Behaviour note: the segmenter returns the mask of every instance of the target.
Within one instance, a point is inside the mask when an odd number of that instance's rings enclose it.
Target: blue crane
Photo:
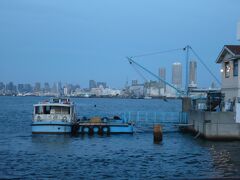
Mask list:
[[[177,88],[173,85],[164,80],[149,70],[141,65],[135,61],[130,57],[127,57],[128,60],[130,64],[134,64],[138,66],[139,67],[153,76],[159,80],[163,82],[168,85],[174,89],[179,93],[182,95],[186,94],[185,93],[185,92]]]
[[[189,93],[188,88],[188,83],[189,77],[188,79],[189,69],[188,65],[189,63],[189,55],[190,49],[191,51],[210,74],[217,82],[220,86],[221,84],[221,83],[218,79],[211,71],[208,67],[203,61],[200,57],[193,49],[191,46],[187,45],[186,47],[182,48],[173,49],[164,51],[148,53],[147,54],[143,54],[130,57],[127,57],[128,60],[130,64],[133,64],[137,66],[147,72],[151,75],[169,86],[177,91],[180,95],[187,96],[188,96]],[[167,53],[175,51],[177,51],[180,50],[186,51],[186,76],[185,91],[182,90],[175,87],[175,86],[159,77],[159,76],[155,74],[146,68],[135,61],[132,59],[138,57],[149,56],[158,54]]]

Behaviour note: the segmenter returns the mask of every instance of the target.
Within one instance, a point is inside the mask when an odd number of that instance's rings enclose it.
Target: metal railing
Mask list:
[[[99,114],[99,117],[107,117],[111,119],[115,116],[119,116],[120,118],[124,120],[124,123],[128,123],[130,122],[134,123],[135,126],[134,126],[137,131],[149,132],[151,131],[152,133],[153,125],[158,124],[162,125],[164,131],[166,132],[174,131],[178,131],[178,125],[181,124],[181,125],[188,124],[188,113],[184,112],[160,112],[140,111],[131,111],[129,112],[125,112],[105,113]],[[92,116],[84,116],[88,118]],[[81,116],[77,116],[79,117],[83,117],[83,115]]]
[[[146,112],[138,111],[136,112],[125,112],[121,117],[127,120],[127,122],[134,122],[136,129],[142,131],[152,131],[153,126],[156,124],[160,124],[162,125],[164,130],[167,131],[178,131],[177,125],[182,124],[187,124],[188,122],[188,113],[184,112]]]

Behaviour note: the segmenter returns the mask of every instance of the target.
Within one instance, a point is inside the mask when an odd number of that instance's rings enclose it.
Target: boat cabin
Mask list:
[[[37,115],[73,115],[74,113],[74,108],[73,103],[71,103],[69,99],[59,98],[54,98],[49,101],[40,102],[40,103],[34,105],[34,114]]]
[[[35,108],[35,114],[69,114],[71,113],[70,110],[71,107],[69,106],[62,106],[46,105],[36,105]]]

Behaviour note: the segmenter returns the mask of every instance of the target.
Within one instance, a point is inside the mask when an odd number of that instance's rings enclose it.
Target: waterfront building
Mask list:
[[[237,97],[240,97],[240,80],[239,75],[240,75],[239,71],[240,53],[240,45],[225,45],[219,55],[216,61],[216,63],[221,64],[221,76],[222,86],[221,90],[225,95],[225,103],[227,103],[232,102],[232,103],[236,102]]]
[[[56,83],[54,83],[51,90],[53,94],[57,94],[58,90],[57,92],[57,87]]]
[[[34,88],[34,92],[40,92],[41,90],[41,83],[40,82],[36,82]]]
[[[159,77],[162,79],[166,81],[166,68],[159,68]],[[162,81],[160,79],[159,83],[159,87],[161,92],[162,87],[164,89],[164,93],[166,93],[166,84]]]
[[[144,96],[148,97],[147,96],[155,97],[160,96],[159,87],[159,83],[156,81],[149,81],[151,82],[146,82],[144,85]]]
[[[24,84],[18,84],[17,88],[18,92],[18,93],[23,94],[24,92]]]
[[[5,92],[5,84],[2,82],[0,82],[0,95],[3,95]]]
[[[134,86],[138,85],[138,80],[132,80],[132,86]]]
[[[134,85],[130,86],[128,90],[129,92],[128,96],[129,95],[132,97],[139,98],[144,96],[144,85],[142,84],[134,83]]]
[[[12,83],[14,82],[10,82],[6,84],[6,90],[5,91],[7,95],[12,95],[17,94],[17,87]]]
[[[24,92],[27,93],[31,93],[33,89],[34,88],[30,85],[32,84],[24,84]]]
[[[63,83],[59,82],[57,84],[57,94],[61,96],[63,93],[62,84]]]
[[[76,91],[77,89],[81,89],[80,86],[81,85],[76,84],[78,85],[72,85],[72,91]]]
[[[44,91],[45,93],[49,93],[51,89],[49,84],[50,83],[46,82],[44,84]]]
[[[194,88],[192,87],[197,87],[197,62],[193,60],[192,59],[189,63],[189,87]]]
[[[96,88],[97,86],[96,81],[94,80],[89,80],[89,90],[93,89],[91,88]]]
[[[103,86],[101,87],[106,88],[107,88],[107,83],[105,82],[97,82],[97,87]]]
[[[182,64],[178,62],[176,62],[172,64],[172,83],[175,87],[180,88],[182,88]]]
[[[63,90],[64,94],[64,96],[68,96],[69,94],[69,90],[67,86],[64,86]]]

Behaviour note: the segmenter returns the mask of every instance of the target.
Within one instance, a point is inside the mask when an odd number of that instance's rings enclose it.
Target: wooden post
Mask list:
[[[94,134],[94,129],[93,128],[95,127],[89,126],[89,128],[88,135],[93,136]]]
[[[102,136],[103,134],[103,128],[104,127],[100,126],[98,128],[98,135]]]
[[[157,124],[159,125],[154,125],[153,133],[154,137],[154,143],[158,143],[162,141],[162,129],[161,125]]]

